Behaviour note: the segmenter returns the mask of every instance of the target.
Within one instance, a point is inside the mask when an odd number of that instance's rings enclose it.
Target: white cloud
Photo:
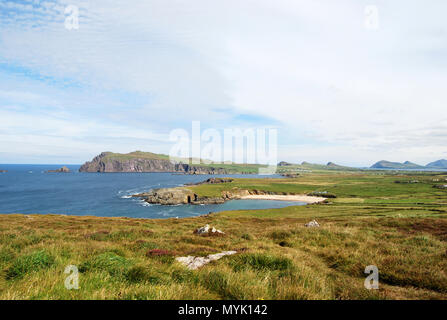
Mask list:
[[[104,150],[100,145],[107,145],[116,150],[112,141],[121,137],[138,140],[161,135],[179,126],[189,127],[188,121],[199,120],[207,126],[216,126],[231,120],[232,114],[246,114],[267,117],[282,123],[290,134],[286,141],[308,139],[314,143],[309,147],[295,143],[281,149],[280,156],[291,160],[324,159],[326,154],[333,153],[332,159],[349,159],[350,163],[367,165],[378,159],[428,161],[444,156],[443,142],[447,117],[445,112],[446,90],[447,23],[443,16],[447,8],[445,1],[432,1],[428,4],[377,0],[380,17],[378,30],[372,31],[364,29],[364,8],[368,1],[303,1],[299,0],[259,1],[161,1],[62,1],[21,4],[5,1],[0,4],[1,9],[20,10],[18,15],[3,14],[0,20],[0,63],[31,70],[45,79],[40,82],[49,89],[43,92],[12,90],[4,80],[0,80],[0,101],[7,99],[10,107],[28,105],[34,99],[38,105],[50,105],[66,118],[62,124],[48,111],[34,122],[37,106],[25,121],[42,134],[41,140],[52,144],[47,136],[57,136],[74,150],[81,148]],[[81,13],[79,30],[64,29],[64,7],[68,4],[78,5]],[[55,89],[51,81],[59,83],[65,80],[89,91],[88,96],[71,88],[65,98],[76,98],[79,103],[64,101],[64,89]],[[9,137],[30,141],[17,127],[6,126]],[[72,140],[75,135],[99,137],[96,143],[85,141],[82,146]],[[114,103],[110,92],[121,94],[123,101]],[[92,92],[105,95],[105,102],[95,107],[99,100]],[[143,101],[133,104],[132,96],[141,96]],[[8,117],[12,124],[14,116],[21,120],[22,112]],[[101,124],[96,130],[83,122]],[[228,108],[228,115],[219,111]]]

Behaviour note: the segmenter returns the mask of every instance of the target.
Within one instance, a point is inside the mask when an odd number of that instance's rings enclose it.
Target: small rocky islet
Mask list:
[[[69,173],[71,172],[70,169],[65,166],[62,167],[58,169],[52,170],[45,171],[48,173]]]

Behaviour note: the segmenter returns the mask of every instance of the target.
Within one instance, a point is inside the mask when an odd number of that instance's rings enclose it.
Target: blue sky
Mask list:
[[[446,157],[447,119],[446,105],[447,97],[447,21],[443,16],[447,10],[447,2],[439,0],[424,3],[413,1],[298,0],[192,1],[169,0],[129,1],[99,0],[0,1],[0,163],[81,163],[106,150],[121,152],[140,150],[169,153],[169,131],[178,128],[190,129],[192,121],[201,121],[202,127],[221,130],[233,126],[243,128],[278,127],[279,159],[289,161],[333,162],[362,166],[383,159],[424,163]],[[64,9],[69,5],[76,5],[80,11],[79,30],[66,30]],[[364,26],[366,5],[375,5],[379,13],[378,28],[372,31]]]

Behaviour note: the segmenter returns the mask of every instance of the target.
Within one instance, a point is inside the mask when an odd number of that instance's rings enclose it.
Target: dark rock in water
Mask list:
[[[48,170],[47,173],[69,173],[71,172],[70,169],[65,166],[61,167],[60,169],[52,170]]]
[[[6,170],[0,170],[0,173],[6,173],[8,171]]]

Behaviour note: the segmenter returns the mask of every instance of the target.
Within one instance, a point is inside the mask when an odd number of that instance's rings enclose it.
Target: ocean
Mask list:
[[[248,178],[261,177],[265,178],[267,176],[247,175],[182,175],[167,173],[78,173],[79,165],[67,165],[72,173],[46,173],[47,170],[59,169],[62,165],[18,165],[4,164],[0,166],[0,170],[7,170],[7,173],[0,173],[0,214],[22,213],[27,214],[60,214],[84,216],[88,215],[106,217],[156,218],[189,217],[209,213],[229,210],[248,209],[278,208],[287,206],[305,204],[296,202],[267,200],[237,200],[229,201],[223,204],[203,205],[182,205],[172,206],[152,205],[135,198],[130,195],[157,188],[181,186],[187,183],[193,183],[202,181],[212,177],[227,177],[225,176]],[[268,176],[273,179],[279,177],[278,175]]]

